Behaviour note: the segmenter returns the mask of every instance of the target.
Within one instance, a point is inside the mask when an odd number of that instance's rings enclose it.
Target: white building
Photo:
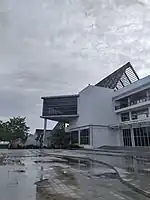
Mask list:
[[[77,143],[88,148],[95,148],[106,145],[115,146],[150,146],[150,75],[140,80],[130,63],[128,63],[98,83],[94,86],[90,85],[85,88],[76,95],[72,95],[48,97],[42,97],[43,101],[43,112],[41,117],[44,118],[44,128],[46,132],[46,124],[47,120],[52,120],[69,124],[66,128],[66,131],[70,132],[72,143]]]

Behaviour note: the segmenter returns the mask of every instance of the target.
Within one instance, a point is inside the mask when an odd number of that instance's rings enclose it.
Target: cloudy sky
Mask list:
[[[27,120],[32,132],[36,128],[43,127],[43,122],[40,118],[42,105],[41,96],[45,96],[61,94],[76,93],[81,89],[89,84],[95,84],[103,77],[127,62],[130,61],[140,76],[141,77],[150,74],[150,0],[0,0],[0,95],[0,119],[6,119],[12,116],[26,116]],[[48,126],[52,126],[51,122]]]

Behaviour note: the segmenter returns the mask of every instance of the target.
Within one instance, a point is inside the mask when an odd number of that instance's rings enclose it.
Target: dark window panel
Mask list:
[[[70,97],[54,98],[47,98],[43,100],[43,111],[42,115],[44,116],[61,115],[76,115],[77,113],[77,97],[75,96],[76,97],[72,96],[74,97]]]
[[[80,144],[83,145],[90,145],[90,133],[89,129],[84,129],[80,131]]]

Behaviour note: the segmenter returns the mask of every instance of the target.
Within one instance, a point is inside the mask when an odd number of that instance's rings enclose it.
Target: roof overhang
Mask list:
[[[69,122],[69,121],[78,117],[80,116],[78,115],[54,115],[52,116],[41,116],[41,118],[42,118],[54,121],[63,122]]]
[[[61,95],[51,96],[41,97],[41,99],[46,99],[50,98],[51,99],[56,98],[60,98],[73,97],[79,97],[79,94],[74,94],[72,95]]]

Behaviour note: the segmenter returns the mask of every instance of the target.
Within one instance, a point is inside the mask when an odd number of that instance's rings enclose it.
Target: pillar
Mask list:
[[[78,143],[80,146],[80,130],[78,130]]]
[[[128,106],[130,106],[130,98],[128,98]]]
[[[129,112],[129,119],[131,122],[132,119],[132,115],[130,110]]]
[[[136,147],[135,146],[134,133],[133,128],[132,127],[131,129],[130,127],[131,135],[132,147]]]
[[[148,116],[150,119],[150,107],[148,107]]]
[[[124,146],[123,137],[123,129],[120,128],[118,129],[119,135],[120,146]]]
[[[93,149],[94,144],[93,146],[93,125],[90,125],[89,129],[90,131],[90,145]]]
[[[46,134],[47,124],[47,120],[48,119],[44,118],[44,126],[43,139],[43,145],[44,145]]]

